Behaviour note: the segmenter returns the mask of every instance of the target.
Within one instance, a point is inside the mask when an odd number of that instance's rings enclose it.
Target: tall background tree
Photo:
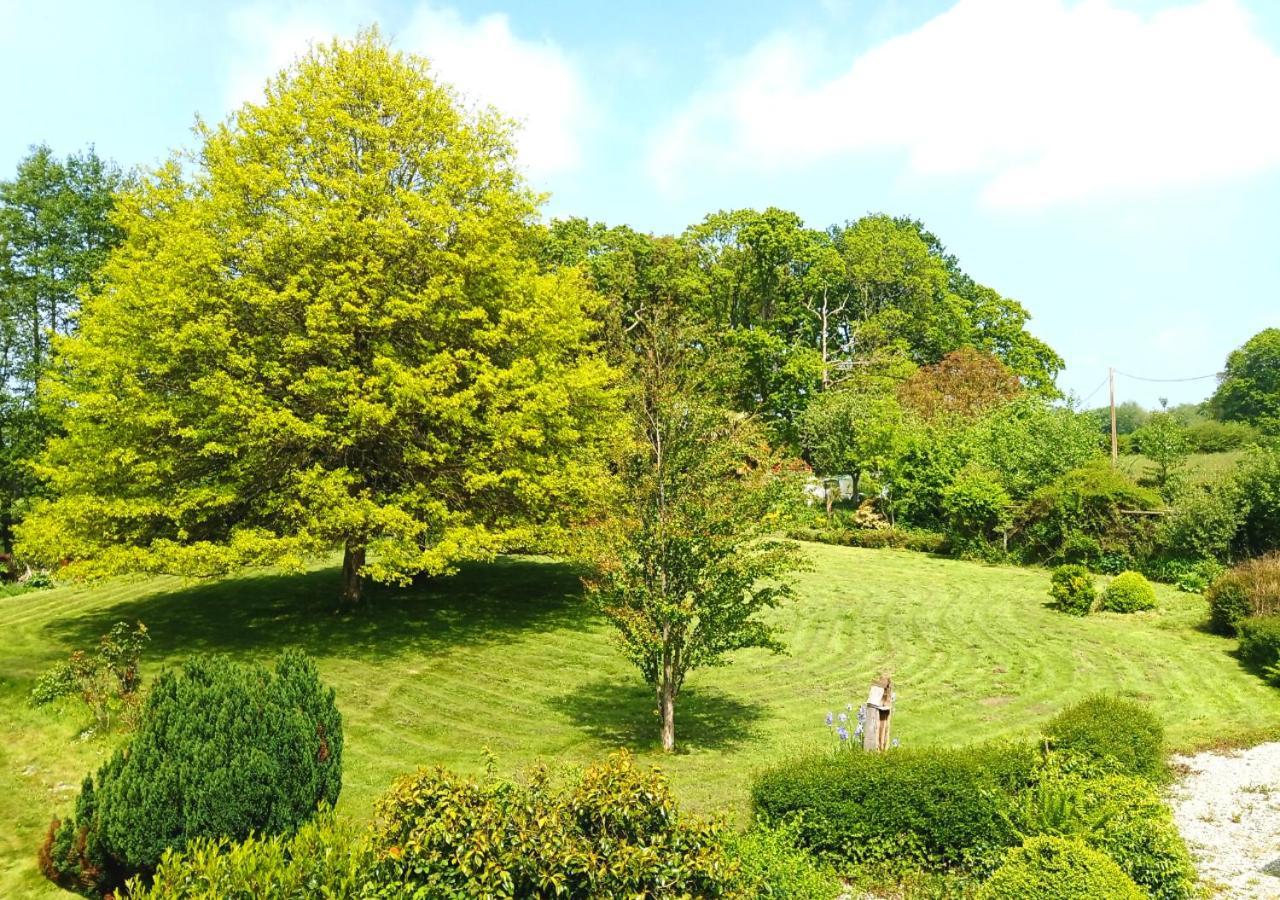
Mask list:
[[[164,571],[211,576],[247,564],[299,565],[306,557],[344,548],[344,599],[359,601],[364,577],[398,582],[538,540],[539,531],[588,504],[601,483],[600,450],[616,423],[612,371],[596,350],[595,297],[572,270],[541,274],[527,247],[537,202],[517,173],[508,125],[490,114],[469,114],[418,58],[392,52],[375,32],[352,42],[317,46],[269,84],[263,103],[247,104],[222,125],[200,128],[201,147],[186,167],[174,160],[122,195],[118,220],[127,237],[104,266],[102,287],[86,300],[80,333],[67,341],[52,384],[65,428],[41,462],[55,495],[32,511],[21,531],[23,547],[44,560],[70,559],[81,572]]]
[[[30,464],[53,429],[53,418],[42,402],[39,383],[51,364],[54,339],[75,332],[81,293],[90,288],[110,250],[120,241],[121,231],[112,221],[113,193],[124,182],[119,168],[97,156],[93,149],[58,160],[48,146],[36,146],[19,164],[14,178],[0,182],[0,545],[7,554],[12,551],[14,523],[39,486]]]
[[[1280,328],[1270,328],[1259,332],[1229,356],[1218,387],[1210,402],[1211,408],[1222,421],[1244,422],[1255,426],[1265,433],[1280,435]]]

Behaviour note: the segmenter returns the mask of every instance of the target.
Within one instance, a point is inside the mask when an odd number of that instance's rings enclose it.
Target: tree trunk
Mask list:
[[[348,543],[344,548],[343,571],[342,605],[349,608],[360,604],[363,599],[363,577],[359,570],[364,566],[366,552],[364,546]]]
[[[673,688],[670,684],[664,683],[661,692],[661,733],[662,747],[665,752],[673,752],[675,748],[675,696]]]
[[[855,470],[852,474],[852,489],[853,501],[855,508],[861,504],[860,489],[860,470]]]

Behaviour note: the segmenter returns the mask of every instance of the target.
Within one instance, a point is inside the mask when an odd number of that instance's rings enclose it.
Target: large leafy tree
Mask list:
[[[246,105],[221,126],[200,128],[201,148],[186,166],[171,161],[121,198],[119,220],[128,237],[105,265],[103,287],[86,302],[80,335],[63,343],[63,363],[50,386],[64,404],[65,435],[52,442],[42,467],[57,495],[23,525],[24,546],[45,559],[69,559],[88,571],[151,570],[211,575],[250,563],[300,564],[307,556],[344,548],[344,598],[358,601],[364,576],[397,582],[537,539],[537,529],[583,506],[600,483],[600,446],[614,423],[613,373],[594,348],[593,296],[574,271],[540,274],[526,235],[537,204],[517,174],[507,124],[487,114],[470,115],[418,58],[391,52],[375,32],[351,42],[316,47],[270,83],[263,103]]]
[[[123,180],[118,169],[91,150],[59,159],[44,145],[36,147],[19,163],[15,177],[0,183],[0,545],[6,553],[12,551],[13,523],[39,486],[29,465],[51,431],[53,421],[41,404],[40,381],[50,364],[54,338],[74,332],[81,292],[90,286],[111,248],[120,241],[120,231],[111,220],[113,193]]]
[[[629,406],[633,430],[618,466],[622,488],[617,510],[595,546],[599,573],[587,583],[593,600],[616,628],[621,647],[655,692],[664,750],[676,748],[676,704],[689,671],[724,663],[731,651],[751,647],[780,649],[773,627],[758,615],[791,593],[786,575],[800,563],[796,546],[767,536],[778,525],[769,515],[786,492],[786,483],[773,474],[763,436],[750,418],[721,406],[707,386],[706,343],[660,295],[634,313],[626,327],[631,369]]]
[[[893,394],[846,389],[824,392],[808,405],[800,419],[801,438],[816,471],[823,476],[852,475],[854,499],[858,498],[862,475],[880,473],[890,468],[902,451],[906,433],[902,409]]]
[[[1268,328],[1255,335],[1229,356],[1218,387],[1210,402],[1210,407],[1220,419],[1227,421],[1241,421],[1255,425],[1266,433],[1280,434],[1280,328]]]

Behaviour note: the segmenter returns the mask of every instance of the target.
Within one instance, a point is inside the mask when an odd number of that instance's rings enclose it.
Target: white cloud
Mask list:
[[[421,4],[411,10],[404,28],[385,29],[398,48],[427,57],[436,75],[453,85],[470,104],[491,105],[521,125],[517,138],[521,166],[533,177],[575,168],[581,160],[581,142],[590,114],[582,76],[565,51],[549,41],[528,39],[516,35],[506,14],[491,14],[469,22],[453,10]],[[227,101],[229,109],[261,96],[263,83],[314,42],[328,40],[336,35],[351,37],[358,27],[376,22],[376,16],[366,8],[352,3],[320,14],[305,6],[282,15],[267,5],[242,7],[231,14],[230,25],[239,48],[231,62],[228,76]]]
[[[1249,15],[1233,0],[1206,0],[1145,16],[1118,8],[1109,0],[964,0],[913,31],[868,50],[833,77],[820,77],[816,68],[828,55],[820,40],[783,34],[772,37],[728,65],[660,130],[649,155],[650,173],[667,188],[703,167],[731,165],[750,171],[776,171],[863,152],[902,152],[912,173],[924,176],[969,175],[983,179],[982,200],[997,207],[1030,208],[1252,175],[1280,165],[1280,122],[1270,111],[1280,93],[1280,58],[1255,32]]]

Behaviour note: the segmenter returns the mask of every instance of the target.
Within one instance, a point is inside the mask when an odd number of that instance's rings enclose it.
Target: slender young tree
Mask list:
[[[700,667],[723,664],[731,652],[752,646],[780,650],[773,627],[759,615],[792,593],[786,575],[800,564],[796,546],[767,537],[784,483],[772,474],[766,446],[752,419],[719,406],[703,387],[708,366],[700,356],[706,347],[682,322],[672,306],[659,301],[636,310],[627,326],[633,359],[631,404],[633,435],[620,466],[623,500],[602,547],[599,575],[587,583],[592,597],[616,628],[621,647],[655,691],[664,751],[676,746],[676,704],[688,673]]]
[[[595,351],[594,296],[574,272],[540,273],[526,236],[538,204],[517,173],[508,125],[490,114],[469,114],[421,59],[394,52],[372,31],[351,42],[317,46],[268,84],[263,102],[247,104],[222,125],[198,128],[202,146],[186,167],[173,160],[121,197],[119,221],[128,236],[105,266],[103,287],[86,301],[80,334],[66,341],[52,388],[61,402],[66,434],[53,441],[41,465],[56,495],[33,512],[20,532],[25,548],[46,560],[70,559],[81,572],[158,571],[210,576],[253,563],[300,566],[305,558],[343,548],[343,599],[359,602],[364,578],[402,583],[417,573],[447,573],[459,560],[489,557],[516,543],[524,546],[590,500],[602,480],[601,450],[617,420],[612,371]]]

